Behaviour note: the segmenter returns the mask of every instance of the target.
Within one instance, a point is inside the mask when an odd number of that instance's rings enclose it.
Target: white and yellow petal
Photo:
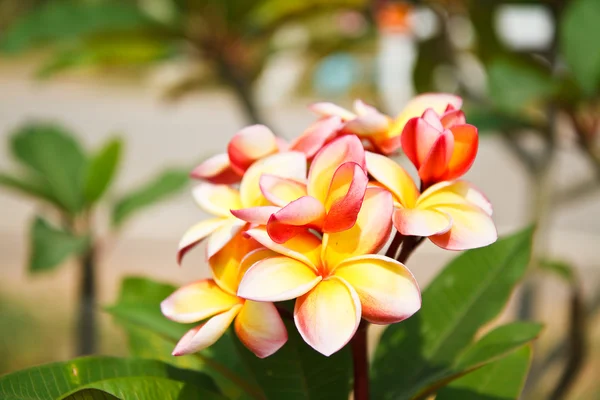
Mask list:
[[[186,231],[179,243],[177,257],[178,263],[182,263],[181,262],[186,253],[214,232],[225,224],[227,220],[220,218],[214,218],[209,220],[201,221]]]
[[[366,158],[367,170],[373,177],[378,182],[389,190],[404,207],[413,207],[419,196],[419,192],[413,180],[407,172],[398,164],[388,157],[370,152],[366,152]]]
[[[230,210],[242,208],[241,200],[239,192],[231,187],[226,185],[217,185],[209,183],[201,183],[193,189],[192,194],[195,201],[201,209],[213,215],[225,218],[230,218],[231,216]]]
[[[235,331],[237,336],[242,343],[259,358],[264,358],[273,354],[285,344],[288,338],[286,327],[281,318],[274,304],[270,302],[257,302],[248,300],[244,304],[235,320],[234,325]]]
[[[271,239],[267,231],[263,228],[255,228],[247,231],[246,234],[254,239],[265,247],[270,249],[277,253],[297,260],[311,267],[316,271],[321,262],[321,253],[322,249],[321,240],[311,233],[305,231],[299,233],[285,243],[281,244],[277,243]]]

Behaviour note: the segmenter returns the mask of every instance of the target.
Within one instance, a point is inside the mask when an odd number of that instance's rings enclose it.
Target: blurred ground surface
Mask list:
[[[234,99],[223,90],[200,94],[174,104],[163,104],[148,86],[107,79],[94,83],[88,79],[60,78],[44,83],[32,81],[29,65],[0,63],[0,169],[11,166],[6,147],[6,139],[10,131],[28,119],[57,120],[76,131],[87,146],[98,147],[110,133],[122,135],[126,141],[126,154],[114,193],[125,191],[168,165],[191,165],[207,156],[223,150],[228,139],[245,123]],[[69,265],[47,274],[34,277],[27,276],[24,265],[27,254],[27,228],[37,206],[2,190],[0,199],[0,314],[5,316],[0,331],[0,348],[10,348],[14,342],[24,349],[18,357],[0,364],[0,369],[11,369],[45,361],[68,358],[71,354],[70,337],[75,298],[76,270]],[[179,284],[206,276],[207,270],[200,251],[192,252],[182,268],[177,267],[174,256],[178,239],[186,228],[203,217],[187,192],[140,215],[124,228],[118,237],[107,242],[99,273],[101,303],[105,304],[113,300],[123,275],[145,275]],[[468,176],[491,200],[495,208],[495,219],[502,234],[527,225],[530,208],[528,184],[517,162],[496,137],[483,137],[477,161]],[[552,221],[549,246],[552,254],[576,264],[588,294],[600,283],[598,252],[600,241],[600,195],[596,194],[560,210]],[[547,327],[541,347],[547,347],[563,328],[567,291],[555,279],[545,278],[543,284],[543,295],[540,305]],[[280,104],[264,111],[269,123],[278,134],[291,138],[315,118],[304,106],[315,99],[304,99]],[[452,254],[427,244],[407,263],[423,287]],[[566,148],[556,160],[554,170],[561,184],[572,182],[587,174],[585,164]],[[103,328],[112,334],[103,335],[103,350],[106,354],[123,352],[122,338],[106,318]],[[26,334],[18,334],[8,322],[12,317],[25,326]],[[593,382],[579,390],[581,397],[598,382]],[[598,333],[596,328],[594,356],[598,358]],[[593,377],[593,366],[585,374]]]

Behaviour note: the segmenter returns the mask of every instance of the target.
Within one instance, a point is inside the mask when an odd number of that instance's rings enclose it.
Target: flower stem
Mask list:
[[[353,357],[354,381],[354,400],[369,400],[369,369],[367,341],[368,322],[363,320],[359,326],[359,327],[351,342],[352,353]]]

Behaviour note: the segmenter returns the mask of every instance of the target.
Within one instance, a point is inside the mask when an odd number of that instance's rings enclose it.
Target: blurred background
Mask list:
[[[191,200],[188,171],[202,159],[222,151],[233,134],[245,125],[263,122],[284,138],[293,138],[317,118],[305,106],[316,101],[331,101],[350,108],[358,97],[394,117],[414,94],[433,91],[454,92],[464,97],[467,121],[479,127],[481,139],[478,157],[467,177],[491,199],[500,234],[534,223],[538,225],[530,273],[502,317],[541,320],[547,327],[536,345],[535,359],[524,399],[599,399],[597,372],[600,367],[600,259],[600,189],[600,0],[433,0],[427,1],[343,0],[0,0],[0,340],[0,373],[50,361],[67,359],[78,353],[124,354],[125,337],[108,316],[99,313],[97,342],[82,343],[78,334],[94,328],[89,310],[114,302],[122,277],[139,274],[179,285],[208,275],[201,249],[193,252],[180,269],[174,258],[179,238],[187,228],[204,217]],[[454,254],[426,243],[407,264],[423,287]]]

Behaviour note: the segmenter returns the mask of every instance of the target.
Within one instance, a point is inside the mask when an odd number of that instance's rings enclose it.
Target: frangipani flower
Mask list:
[[[258,245],[254,240],[245,238],[240,232],[226,246],[209,260],[214,279],[204,279],[182,287],[177,290],[161,303],[161,310],[166,317],[181,323],[204,322],[188,331],[179,341],[172,354],[177,356],[194,353],[214,344],[226,331],[233,321],[236,334],[242,343],[258,357],[263,358],[273,354],[287,342],[287,330],[274,304],[270,302],[259,302],[243,299],[236,295],[240,279],[251,265],[264,258],[273,256],[275,253]]]
[[[310,160],[324,144],[335,136],[342,125],[340,118],[333,116],[328,118],[318,121],[308,128],[295,140],[290,144],[275,136],[269,128],[263,125],[254,125],[246,127],[235,134],[228,144],[227,153],[218,154],[206,160],[192,171],[191,176],[195,178],[218,184],[229,184],[239,182],[246,171],[256,161],[278,152],[289,151],[298,151],[304,153],[306,158]]]
[[[440,117],[435,110],[429,108],[419,117],[412,118],[405,126],[401,137],[402,149],[417,169],[420,178],[426,186],[437,182],[455,180],[467,172],[473,163],[478,149],[478,135],[477,128],[472,125],[466,124],[464,113],[449,106],[447,110]]]
[[[220,184],[202,183],[195,188],[193,192],[194,199],[200,208],[215,217],[200,222],[189,229],[182,238],[179,244],[178,258],[179,262],[188,251],[207,237],[207,258],[211,257],[227,244],[234,236],[246,226],[246,221],[241,220],[232,215],[230,210],[243,208],[264,206],[269,204],[260,191],[259,182],[260,178],[264,173],[273,174],[280,177],[301,180],[306,178],[306,160],[304,154],[299,152],[283,152],[266,157],[252,164],[246,171],[238,190],[226,185]]]
[[[276,243],[284,243],[298,233],[310,228],[323,232],[337,232],[351,228],[354,224],[361,206],[368,182],[368,178],[365,171],[365,160],[364,149],[359,139],[353,135],[347,135],[334,140],[317,153],[311,165],[307,184],[297,181],[264,174],[260,182],[262,192],[267,199],[280,208],[268,207],[232,210],[233,215],[246,221],[267,226],[267,232]]]
[[[411,100],[400,114],[394,119],[381,113],[373,107],[359,100],[354,103],[354,113],[332,103],[323,102],[311,105],[309,109],[325,117],[339,116],[345,123],[342,133],[348,133],[355,134],[370,143],[374,151],[384,154],[394,153],[400,146],[400,136],[406,124],[411,118],[421,116],[426,109],[431,108],[441,114],[449,105],[458,110],[462,104],[462,99],[454,95],[439,93],[431,93],[418,96]]]
[[[367,170],[381,186],[386,188],[393,194],[395,210],[393,214],[393,224],[402,235],[428,237],[435,244],[442,248],[452,250],[463,250],[486,246],[497,240],[497,233],[492,217],[492,207],[488,200],[478,191],[465,181],[441,182],[433,185],[420,194],[409,174],[399,165],[387,157],[372,153],[366,152]]]
[[[404,265],[390,258],[374,254],[384,246],[391,232],[392,199],[390,193],[380,188],[368,188],[355,224],[352,228],[341,232],[324,234],[322,239],[307,231],[300,233],[282,245],[273,241],[264,228],[250,229],[247,234],[279,255],[262,259],[251,266],[243,277],[238,290],[238,296],[257,301],[281,301],[295,299],[294,320],[301,335],[308,344],[327,357],[342,348],[354,335],[362,317],[373,323],[387,324],[401,321],[409,317],[419,309],[421,304],[419,288],[411,273]]]

